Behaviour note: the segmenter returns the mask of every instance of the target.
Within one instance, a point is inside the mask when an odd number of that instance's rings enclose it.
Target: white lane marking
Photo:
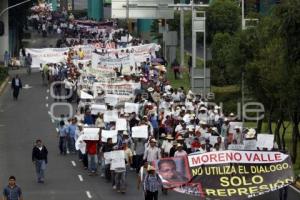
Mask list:
[[[45,98],[47,101],[49,97],[47,96]]]
[[[54,120],[54,119],[51,119],[52,123],[56,122]]]
[[[92,196],[90,192],[91,191],[86,191],[87,196],[90,200],[92,197]]]
[[[56,132],[59,132],[59,130],[60,129],[56,128]]]
[[[289,186],[295,191],[300,194],[300,190],[291,185]]]
[[[78,175],[79,180],[80,180],[82,183],[83,179],[82,175]]]
[[[51,91],[48,89],[47,92],[48,93]]]
[[[47,107],[50,105],[46,104],[44,105]]]
[[[71,161],[72,164],[75,168],[76,166],[76,165],[75,161]]]

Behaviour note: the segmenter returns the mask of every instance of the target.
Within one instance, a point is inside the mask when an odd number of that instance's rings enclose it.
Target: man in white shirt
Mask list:
[[[147,161],[147,162],[151,162],[157,160],[161,158],[160,151],[160,150],[156,145],[157,141],[155,139],[151,139],[150,142],[150,146],[146,148],[143,159]]]
[[[167,140],[164,141],[161,148],[162,148],[162,153],[163,157],[169,157],[170,149],[172,148],[173,144],[173,138],[169,133],[166,138]]]
[[[178,157],[187,156],[187,154],[185,150],[183,150],[183,148],[182,144],[178,143],[177,146],[177,150],[174,155],[174,157]]]

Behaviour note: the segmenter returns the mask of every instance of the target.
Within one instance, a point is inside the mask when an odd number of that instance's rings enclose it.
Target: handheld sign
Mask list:
[[[132,127],[132,138],[148,138],[148,126],[144,125],[140,126]]]

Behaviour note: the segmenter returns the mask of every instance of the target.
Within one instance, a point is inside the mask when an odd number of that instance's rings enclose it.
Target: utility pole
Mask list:
[[[180,64],[182,68],[184,65],[184,8],[182,7],[180,7]],[[184,0],[181,0],[182,5],[184,2]]]

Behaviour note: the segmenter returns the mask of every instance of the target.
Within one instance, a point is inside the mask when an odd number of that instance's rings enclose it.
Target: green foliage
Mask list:
[[[8,75],[8,68],[0,67],[0,84],[3,82]]]
[[[208,9],[207,14],[207,23],[208,37],[208,41],[211,42],[213,38],[214,35],[219,32],[233,34],[239,29],[241,25],[240,14],[240,9],[237,4],[236,1],[230,0],[215,0],[212,4]]]

